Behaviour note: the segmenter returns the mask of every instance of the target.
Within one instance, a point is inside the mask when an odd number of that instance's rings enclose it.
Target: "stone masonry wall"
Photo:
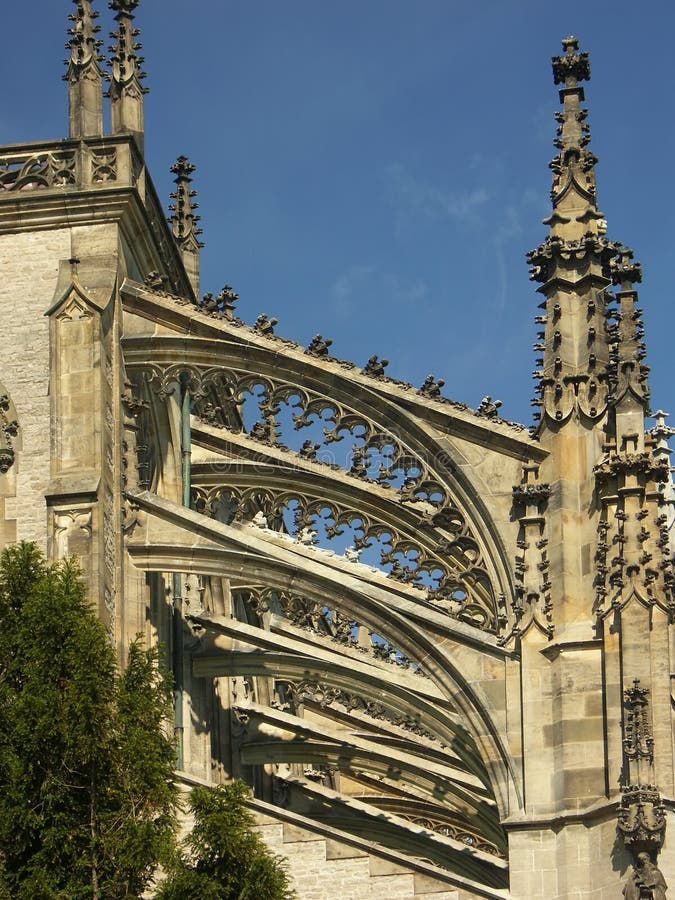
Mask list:
[[[0,236],[0,307],[3,325],[3,340],[0,344],[0,380],[8,391],[17,410],[22,450],[18,454],[14,464],[20,507],[14,498],[7,498],[5,513],[7,519],[16,519],[16,540],[35,540],[43,550],[47,550],[47,520],[44,497],[50,478],[49,320],[43,315],[53,301],[60,259],[68,259],[71,254],[70,232],[66,229]]]
[[[258,832],[274,852],[286,858],[298,900],[405,900],[470,900],[480,895],[460,888],[455,888],[446,881],[418,869],[402,857],[400,863],[377,853],[366,840],[362,847],[341,840],[339,831],[330,837],[273,816],[257,812]],[[503,892],[495,891],[494,896],[504,896]],[[492,896],[489,892],[480,894],[481,897]]]

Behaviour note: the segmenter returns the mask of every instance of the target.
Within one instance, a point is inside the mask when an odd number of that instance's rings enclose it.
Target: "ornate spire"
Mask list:
[[[186,156],[180,155],[170,170],[175,176],[176,190],[169,195],[175,202],[168,206],[172,213],[168,221],[172,226],[173,234],[182,256],[185,267],[195,293],[195,297],[199,297],[199,250],[204,244],[197,239],[203,231],[196,226],[201,218],[193,212],[199,207],[193,200],[197,193],[190,189],[191,176],[195,169]]]
[[[100,31],[100,26],[94,24],[99,14],[91,9],[90,0],[73,0],[77,11],[68,16],[72,25],[68,30],[70,38],[66,46],[71,55],[66,59],[67,71],[64,77],[69,86],[69,134],[71,138],[81,138],[102,135],[102,75],[99,63],[103,58],[98,52],[102,43],[96,36]]]
[[[534,418],[560,425],[575,413],[588,423],[599,420],[607,410],[610,357],[610,339],[606,329],[606,304],[614,298],[605,291],[612,281],[611,263],[624,249],[620,243],[610,241],[605,237],[606,221],[597,207],[595,170],[596,158],[588,147],[590,136],[586,109],[581,107],[585,92],[578,82],[591,78],[588,53],[579,52],[577,38],[569,37],[562,41],[564,53],[553,58],[554,83],[562,86],[559,93],[563,111],[556,113],[558,127],[555,142],[558,152],[550,164],[552,175],[552,214],[543,222],[551,228],[548,238],[528,255],[532,279],[541,282],[539,290],[547,299],[540,305],[547,312],[535,319],[542,328],[534,348],[541,356],[533,376],[538,380],[536,405],[543,408]]]
[[[144,134],[143,95],[148,91],[141,83],[145,76],[140,67],[144,60],[136,53],[143,46],[134,40],[140,32],[132,26],[133,14],[140,0],[109,0],[109,8],[116,13],[117,30],[110,35],[115,43],[109,48],[111,53],[110,62],[111,67],[109,95],[111,100],[111,129],[113,134],[133,133],[142,152]]]

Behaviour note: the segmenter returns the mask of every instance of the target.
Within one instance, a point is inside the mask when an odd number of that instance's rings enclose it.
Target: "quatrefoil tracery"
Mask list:
[[[316,531],[318,544],[341,553],[348,544],[363,552],[362,561],[380,568],[392,579],[428,591],[420,599],[432,601],[436,608],[479,627],[496,630],[500,619],[489,575],[483,564],[480,549],[463,522],[463,534],[442,537],[429,528],[424,543],[418,535],[406,534],[389,524],[333,501],[308,497],[293,491],[277,492],[256,486],[247,488],[196,485],[193,490],[195,508],[228,524],[252,521],[258,512],[262,512],[271,528],[297,537],[304,528]],[[454,510],[453,520],[456,525],[461,514]]]
[[[182,375],[191,394],[193,414],[209,425],[247,434],[257,440],[299,451],[309,429],[320,460],[331,462],[355,476],[387,486],[401,489],[409,500],[424,500],[440,507],[447,500],[446,492],[423,461],[405,445],[399,436],[383,431],[379,424],[342,404],[298,385],[276,381],[264,376],[218,367],[200,369],[180,364],[161,370],[150,367],[146,375],[161,400],[175,392]],[[350,438],[353,443],[342,456],[331,447]],[[298,439],[293,433],[304,432]]]
[[[427,591],[425,601],[455,617],[486,630],[497,631],[505,622],[503,594],[498,594],[483,561],[481,550],[462,513],[451,504],[448,492],[431,468],[405,442],[401,435],[382,430],[382,424],[336,400],[330,399],[307,387],[232,368],[192,366],[181,363],[165,367],[144,365],[146,383],[160,400],[176,393],[180,383],[190,394],[192,415],[208,425],[242,435],[284,451],[294,450],[305,459],[327,463],[355,478],[397,491],[395,498],[419,512],[419,524],[407,535],[385,522],[335,503],[291,493],[284,497],[229,485],[223,490],[195,486],[195,506],[225,522],[250,520],[260,509],[272,523],[276,517],[281,523],[283,503],[299,502],[301,520],[321,522],[325,540],[339,540],[348,528],[353,534],[353,544],[393,579]],[[335,453],[327,458],[335,444],[350,438],[351,444],[341,465]],[[441,531],[421,541],[416,528]],[[299,447],[288,446],[300,432]],[[373,555],[379,546],[379,559]]]

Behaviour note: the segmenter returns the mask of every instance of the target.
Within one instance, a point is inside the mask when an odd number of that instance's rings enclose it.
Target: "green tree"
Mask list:
[[[236,781],[230,784],[211,788],[195,787],[190,795],[190,811],[194,819],[193,829],[183,843],[182,853],[169,869],[168,876],[157,895],[157,900],[264,900],[286,900],[295,896],[291,889],[285,861],[270,851],[258,834],[251,829],[255,821],[245,805],[250,790],[244,782]]]
[[[34,545],[25,543],[5,549],[0,557],[0,895],[25,900],[110,900],[141,895],[173,843],[176,789],[173,782],[173,746],[162,728],[171,710],[170,684],[158,668],[156,653],[136,641],[130,647],[127,667],[121,675],[117,673],[115,653],[89,602],[77,568],[71,561],[48,565]]]

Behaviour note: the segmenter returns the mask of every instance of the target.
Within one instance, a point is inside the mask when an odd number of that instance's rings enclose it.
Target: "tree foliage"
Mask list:
[[[171,846],[174,830],[173,746],[162,727],[171,710],[170,684],[158,668],[156,653],[136,641],[130,648],[127,667],[121,676],[116,669],[115,652],[88,601],[77,568],[71,561],[48,565],[34,545],[25,543],[5,549],[0,558],[0,894],[23,900],[110,900],[141,895]]]
[[[190,799],[190,811],[194,819],[193,829],[183,843],[182,852],[169,871],[167,879],[157,895],[158,900],[269,900],[285,900],[294,896],[284,860],[270,851],[258,834],[252,830],[254,820],[246,805],[249,789],[244,782],[236,781],[216,788],[193,788]]]

